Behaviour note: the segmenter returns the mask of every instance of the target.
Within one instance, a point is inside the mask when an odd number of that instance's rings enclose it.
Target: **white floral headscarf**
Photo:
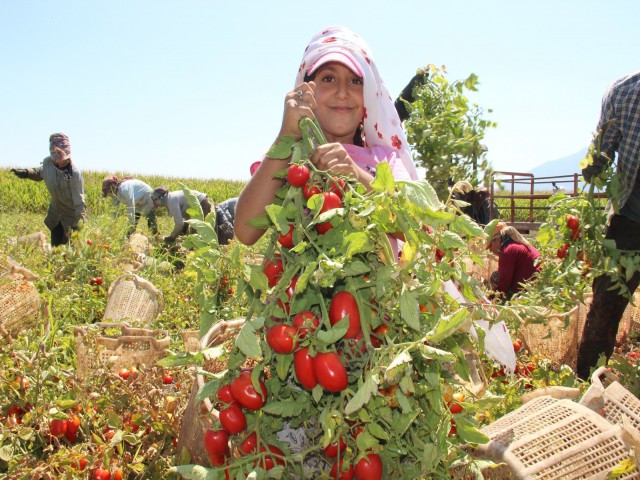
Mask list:
[[[305,51],[296,79],[295,87],[302,83],[307,72],[323,56],[330,53],[339,53],[356,65],[362,74],[364,86],[364,118],[363,122],[366,146],[387,146],[395,149],[413,180],[419,178],[403,128],[392,99],[380,76],[374,61],[371,50],[363,39],[346,28],[339,26],[334,26],[325,29],[313,36]]]

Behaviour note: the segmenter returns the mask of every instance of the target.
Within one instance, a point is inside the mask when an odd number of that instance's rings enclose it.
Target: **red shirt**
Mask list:
[[[512,241],[502,247],[499,256],[499,263],[498,268],[499,276],[496,290],[500,292],[505,293],[508,297],[522,289],[520,284],[528,279],[541,270],[541,265],[534,266],[534,261],[541,255],[534,246],[527,246]]]

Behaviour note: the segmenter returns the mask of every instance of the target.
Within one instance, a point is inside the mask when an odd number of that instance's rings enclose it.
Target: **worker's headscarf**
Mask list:
[[[370,49],[361,37],[340,25],[324,29],[313,37],[305,50],[296,80],[295,86],[301,84],[307,74],[311,74],[322,64],[333,61],[342,63],[363,79],[364,115],[363,123],[365,140],[365,146],[387,146],[395,149],[412,179],[419,179],[402,125],[392,99],[379,74]]]
[[[54,147],[60,148],[64,153],[62,160],[66,160],[70,159],[71,153],[70,142],[68,136],[62,133],[54,133],[50,135],[49,142],[50,144],[49,148],[51,153],[55,152],[53,151]]]
[[[109,175],[104,178],[102,185],[102,193],[104,198],[111,194],[115,194],[117,190],[118,185],[127,180],[133,179],[131,177],[127,176],[119,178],[115,175]]]

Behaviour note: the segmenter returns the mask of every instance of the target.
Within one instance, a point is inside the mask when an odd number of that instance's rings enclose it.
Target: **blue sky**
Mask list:
[[[330,0],[321,2],[180,0],[88,1],[0,0],[0,139],[3,145],[0,166],[36,166],[48,153],[48,135],[59,130],[70,136],[74,160],[80,169],[170,176],[245,180],[249,178],[249,167],[271,144],[279,129],[284,96],[292,87],[304,47],[313,34],[327,26],[340,24],[351,28],[368,42],[389,91],[396,96],[419,67],[432,63],[446,66],[450,82],[474,73],[480,77],[479,92],[470,96],[499,127],[486,135],[487,155],[497,170],[525,172],[545,162],[573,154],[588,145],[598,118],[600,101],[605,88],[616,78],[640,70],[639,2],[635,0],[541,0],[534,2],[500,1],[390,1]]]

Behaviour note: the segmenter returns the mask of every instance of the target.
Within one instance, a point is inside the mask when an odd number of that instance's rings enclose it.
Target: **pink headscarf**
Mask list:
[[[365,110],[363,123],[366,147],[384,146],[393,148],[401,159],[404,166],[414,181],[419,178],[403,128],[392,99],[379,74],[370,49],[361,37],[341,26],[334,26],[325,29],[313,37],[305,50],[297,76],[295,86],[302,83],[306,74],[320,65],[329,61],[337,61],[345,65],[357,74],[362,76],[364,85],[364,106]]]

